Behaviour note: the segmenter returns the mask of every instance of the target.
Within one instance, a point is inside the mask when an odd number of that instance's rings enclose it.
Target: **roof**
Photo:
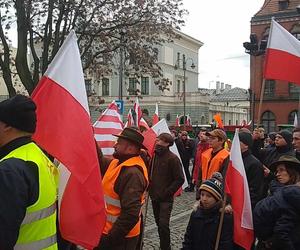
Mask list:
[[[224,91],[219,94],[215,95],[217,94],[211,96],[210,101],[220,102],[229,101],[242,101],[249,100],[249,95],[248,90],[242,88],[236,87],[228,90],[226,90]]]
[[[202,88],[198,88],[198,92],[200,92],[202,94],[207,95],[211,95],[215,94],[216,90],[217,89],[212,89]]]

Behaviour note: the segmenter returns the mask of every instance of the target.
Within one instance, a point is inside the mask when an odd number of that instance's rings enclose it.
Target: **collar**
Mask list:
[[[0,159],[1,159],[7,155],[12,151],[19,147],[29,143],[33,141],[32,140],[30,136],[23,136],[25,137],[20,137],[15,139],[11,141],[5,145],[1,147],[0,148]]]

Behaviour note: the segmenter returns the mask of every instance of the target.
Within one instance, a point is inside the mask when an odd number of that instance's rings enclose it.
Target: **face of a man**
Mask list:
[[[157,138],[156,141],[156,145],[158,145],[164,147],[168,147],[169,145],[169,143],[168,143],[163,140],[159,138]]]
[[[294,147],[297,151],[300,151],[300,131],[298,132],[294,132],[293,135],[293,139],[292,143]]]
[[[200,131],[198,135],[200,141],[207,141],[207,139],[206,132],[204,131]]]
[[[118,138],[114,146],[115,153],[114,151],[113,156],[113,157],[117,159],[119,159],[123,156],[126,156],[128,154],[128,150],[129,142],[126,140],[122,138]]]
[[[248,146],[247,145],[240,141],[240,148],[242,153],[248,150]]]
[[[221,148],[223,148],[223,143],[225,142],[218,137],[214,136],[208,136],[208,141],[209,145],[213,150],[217,150]]]
[[[260,138],[260,134],[258,129],[254,129],[252,136],[254,140],[256,140]]]
[[[276,171],[276,177],[279,183],[283,184],[287,184],[290,180],[290,176],[286,169],[285,165],[283,164],[281,164],[277,166]]]
[[[276,134],[275,139],[275,143],[276,147],[281,147],[287,145],[286,141],[285,140],[280,134]]]

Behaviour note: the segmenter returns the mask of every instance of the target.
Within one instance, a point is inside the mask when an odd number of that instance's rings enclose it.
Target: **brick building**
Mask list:
[[[264,4],[258,12],[251,18],[251,29],[250,44],[258,46],[251,47],[247,52],[247,47],[244,45],[246,52],[251,55],[250,71],[251,113],[251,117],[256,123],[258,120],[258,112],[261,92],[261,88],[263,80],[263,73],[264,57],[263,48],[268,38],[271,19],[273,16],[276,21],[296,37],[300,40],[300,0],[265,0]],[[265,79],[265,85],[262,108],[261,109],[260,123],[263,124],[267,132],[275,131],[280,124],[293,124],[295,114],[299,107],[300,86],[298,86],[293,83],[271,79]]]

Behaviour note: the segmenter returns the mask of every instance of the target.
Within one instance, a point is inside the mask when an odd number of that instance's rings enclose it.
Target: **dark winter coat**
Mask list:
[[[161,155],[155,155],[154,160],[152,174],[150,178],[150,182],[149,193],[152,200],[161,201],[173,201],[173,197],[177,190],[181,187],[184,182],[184,177],[182,167],[179,158],[173,153],[169,149]]]
[[[253,219],[256,236],[263,241],[268,241],[272,242],[272,250],[277,250],[281,249],[288,250],[296,250],[300,249],[300,186],[294,185],[283,186],[272,180],[271,187],[272,195],[271,195],[257,203],[256,207],[255,207]]]
[[[263,166],[261,162],[248,151],[242,153],[242,157],[244,165],[248,183],[250,195],[252,210],[252,212],[257,202],[263,198],[263,193],[264,173]]]
[[[182,250],[211,250],[215,249],[215,245],[220,217],[220,206],[219,204],[213,208],[208,210],[198,207],[197,210],[192,212],[184,237],[183,245]],[[224,219],[221,235],[219,246],[219,250],[233,250],[233,218],[231,214],[225,214]]]
[[[187,139],[184,141],[180,139],[177,139],[175,142],[179,152],[183,165],[184,166],[189,166],[189,162],[192,157],[193,157],[194,143],[192,140],[188,139]]]

